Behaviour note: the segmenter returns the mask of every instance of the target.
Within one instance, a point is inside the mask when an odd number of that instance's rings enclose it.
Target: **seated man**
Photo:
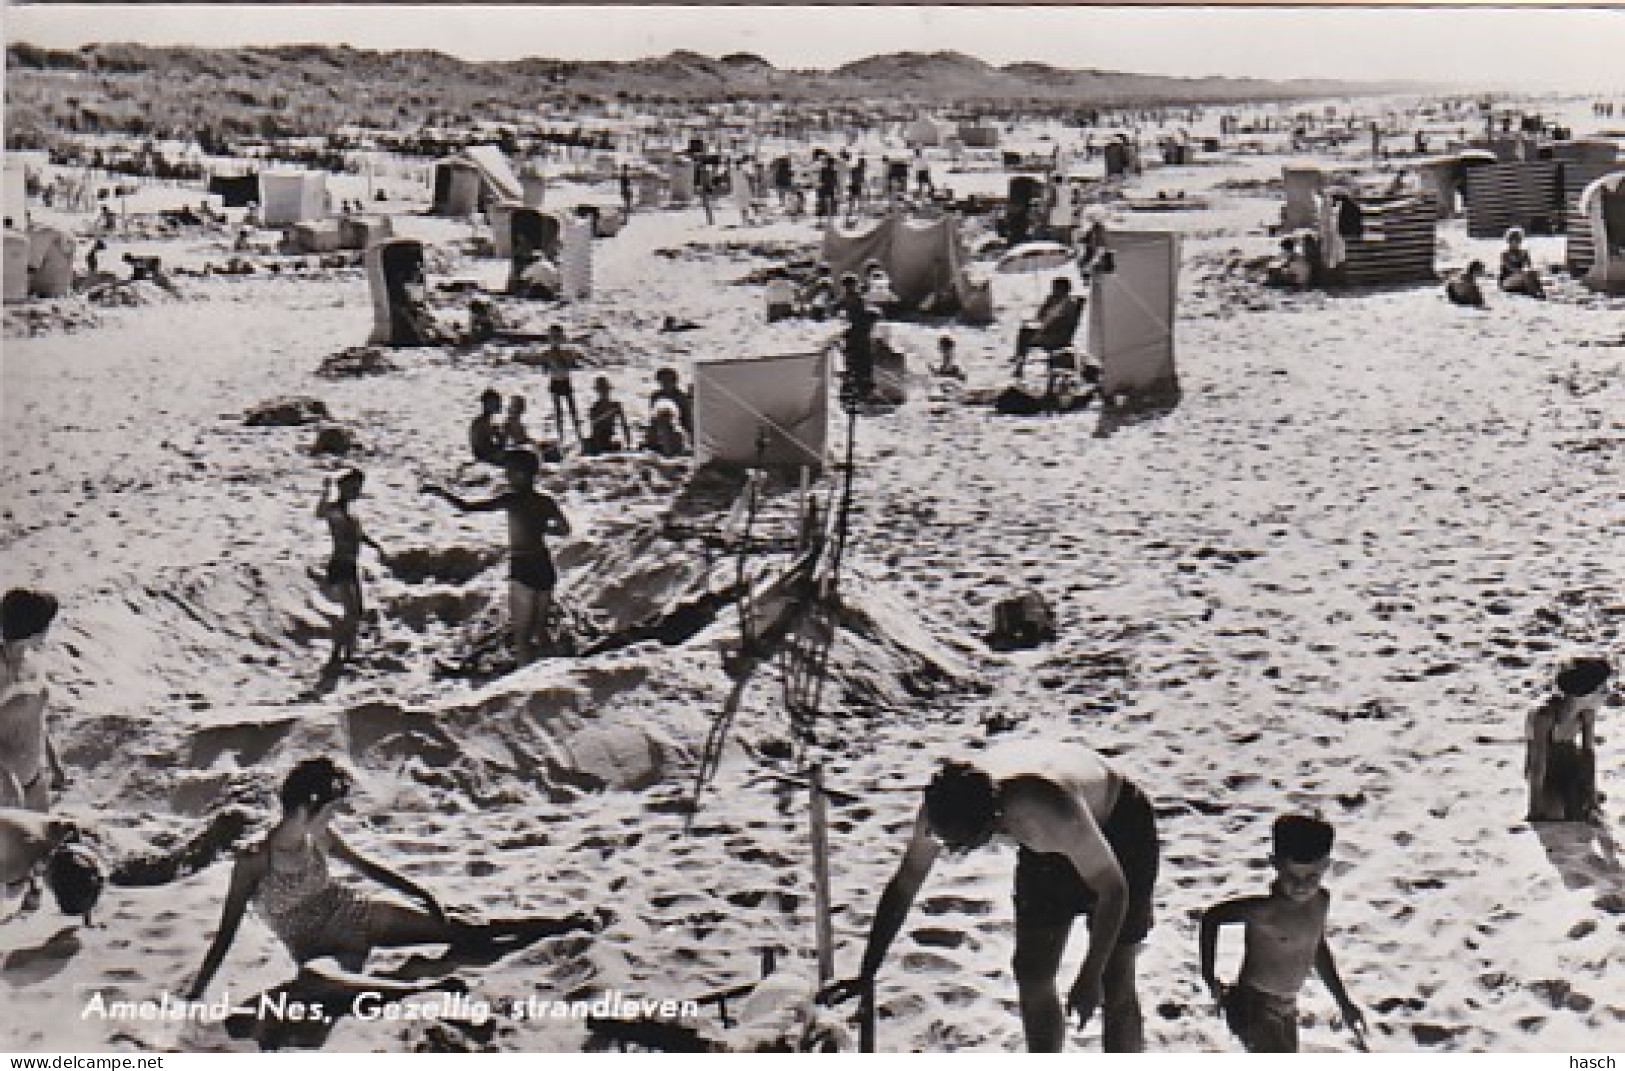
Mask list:
[[[1482,262],[1476,260],[1471,262],[1464,271],[1453,276],[1447,281],[1445,289],[1446,295],[1452,304],[1471,307],[1484,308],[1486,303],[1477,279],[1484,274],[1485,269]]]
[[[1524,234],[1521,228],[1513,227],[1506,232],[1505,239],[1508,245],[1501,253],[1498,281],[1501,289],[1509,293],[1521,293],[1543,300],[1545,296],[1539,273],[1528,250],[1523,246]]]
[[[798,296],[798,304],[803,315],[819,320],[826,319],[834,310],[839,300],[839,292],[830,267],[827,263],[820,263],[814,277]]]
[[[1033,318],[1020,327],[1017,337],[1015,375],[1019,378],[1024,367],[1027,354],[1033,347],[1052,351],[1070,345],[1081,317],[1083,301],[1071,294],[1071,281],[1063,276],[1054,280],[1050,294],[1040,306]]]

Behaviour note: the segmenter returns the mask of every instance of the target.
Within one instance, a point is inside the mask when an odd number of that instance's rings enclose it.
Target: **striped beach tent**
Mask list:
[[[1577,234],[1588,234],[1590,239],[1590,261],[1584,276],[1586,284],[1594,289],[1616,292],[1625,291],[1625,169],[1598,178],[1585,189],[1579,199],[1578,210],[1584,222],[1571,237],[1571,243]]]
[[[1434,269],[1437,219],[1435,203],[1431,197],[1403,197],[1399,198],[1367,198],[1360,201],[1363,234],[1357,238],[1343,238],[1344,258],[1339,268],[1341,282],[1350,286],[1377,286],[1431,281],[1437,277]],[[1335,214],[1324,213],[1329,217],[1322,227],[1323,249],[1331,246],[1328,228],[1336,228]]]
[[[1561,211],[1559,196],[1560,163],[1554,160],[1502,162],[1469,170],[1466,177],[1468,235],[1477,238],[1498,238],[1514,225],[1533,232],[1549,232],[1557,227]]]
[[[1581,197],[1593,182],[1621,169],[1622,164],[1618,162],[1589,162],[1564,162],[1562,166],[1564,213],[1564,230],[1567,237],[1565,265],[1573,275],[1582,275],[1590,268],[1594,258],[1594,247],[1592,229],[1589,217],[1581,208]]]

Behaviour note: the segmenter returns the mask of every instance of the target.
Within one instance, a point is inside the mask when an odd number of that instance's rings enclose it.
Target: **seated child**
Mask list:
[[[1272,863],[1277,873],[1268,895],[1238,898],[1219,903],[1204,913],[1200,925],[1199,950],[1201,975],[1224,1012],[1227,1023],[1249,1052],[1286,1053],[1298,1052],[1297,995],[1312,968],[1316,970],[1338,1004],[1345,1024],[1357,1033],[1365,1027],[1362,1013],[1348,998],[1324,936],[1331,895],[1320,884],[1329,865],[1335,833],[1332,826],[1318,818],[1285,814],[1274,822]],[[1237,982],[1226,987],[1214,972],[1219,927],[1232,923],[1243,924],[1244,956]]]
[[[689,453],[689,441],[681,423],[681,415],[676,403],[669,399],[663,399],[655,403],[652,411],[646,444],[646,448],[664,457],[677,457]]]
[[[650,400],[652,420],[654,410],[662,400],[668,400],[676,407],[679,419],[679,425],[685,434],[691,435],[693,430],[692,415],[692,395],[681,387],[679,373],[671,367],[661,367],[656,374],[657,389],[651,394]]]
[[[1596,788],[1595,717],[1605,698],[1612,666],[1603,658],[1577,659],[1558,673],[1555,682],[1557,693],[1529,715],[1526,725],[1526,777],[1529,785],[1529,821],[1582,821],[1601,822],[1600,798]]]
[[[1484,296],[1477,280],[1484,274],[1485,268],[1481,261],[1473,260],[1463,272],[1454,275],[1446,282],[1445,293],[1451,303],[1460,306],[1485,308]]]
[[[869,304],[877,307],[886,312],[891,311],[900,301],[892,288],[889,276],[881,264],[875,260],[869,260],[865,266],[865,281],[864,298]]]
[[[1299,249],[1296,239],[1287,236],[1280,242],[1280,254],[1268,267],[1268,280],[1271,285],[1301,290],[1309,286],[1311,275],[1310,261]]]
[[[606,376],[597,376],[593,383],[596,397],[589,409],[589,433],[584,445],[585,452],[590,455],[618,452],[625,448],[623,444],[631,441],[630,429],[621,403],[611,397],[612,385]]]
[[[1507,247],[1501,254],[1498,279],[1501,290],[1510,293],[1520,293],[1540,299],[1545,297],[1539,273],[1530,254],[1523,246],[1524,233],[1520,228],[1514,227],[1506,232]]]

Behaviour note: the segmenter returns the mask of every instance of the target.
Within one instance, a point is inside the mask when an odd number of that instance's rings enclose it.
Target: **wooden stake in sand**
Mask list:
[[[819,986],[827,985],[834,977],[834,959],[828,848],[826,804],[823,783],[822,765],[814,762],[808,772],[811,840],[814,858],[816,934]]]

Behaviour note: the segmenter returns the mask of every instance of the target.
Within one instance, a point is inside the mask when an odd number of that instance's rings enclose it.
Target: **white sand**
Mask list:
[[[1106,430],[1093,412],[1057,419],[1007,418],[919,392],[901,411],[860,422],[857,513],[843,592],[865,615],[839,634],[826,701],[828,783],[862,802],[831,809],[839,968],[851,971],[936,754],[984,738],[989,720],[1108,750],[1156,801],[1165,844],[1155,926],[1140,963],[1149,1045],[1156,1050],[1234,1050],[1196,975],[1196,915],[1215,899],[1264,888],[1269,821],[1285,808],[1320,807],[1339,827],[1330,943],[1379,1050],[1541,1051],[1625,1048],[1625,898],[1608,834],[1523,823],[1521,721],[1562,654],[1579,648],[1621,652],[1622,308],[1559,277],[1545,305],[1493,294],[1487,314],[1452,309],[1432,287],[1334,296],[1264,294],[1241,281],[1236,261],[1270,252],[1268,195],[1225,192],[1220,180],[1278,175],[1278,156],[1149,173],[1138,185],[1211,194],[1213,210],[1129,219],[1186,234],[1177,332],[1184,404],[1163,419]],[[716,650],[734,626],[732,610],[681,648],[648,643],[588,661],[549,661],[481,689],[432,676],[468,621],[503,608],[500,520],[459,516],[417,489],[455,469],[480,389],[528,393],[533,432],[547,427],[545,385],[501,352],[399,351],[395,374],[332,382],[313,375],[322,358],[363,340],[372,316],[359,271],[308,279],[181,280],[186,299],[105,312],[99,329],[6,342],[3,583],[48,585],[64,602],[45,659],[55,684],[55,734],[75,779],[60,808],[93,826],[108,852],[133,852],[188,833],[225,793],[271,813],[272,789],[297,757],[330,751],[359,769],[363,793],[345,830],[456,905],[499,915],[609,907],[606,933],[551,941],[462,976],[480,998],[685,997],[756,978],[758,949],[779,948],[786,970],[811,972],[812,900],[802,794],[762,775],[787,734],[772,671],[750,689],[716,785],[687,834],[680,811],[706,730],[730,687]],[[725,244],[813,241],[811,223],[708,228],[694,211],[639,214],[620,236],[596,244],[598,294],[533,323],[565,322],[640,418],[656,365],[806,346],[834,331],[819,325],[762,325],[759,289],[722,284],[769,263]],[[4,928],[5,1049],[230,1047],[220,1028],[81,1020],[87,994],[143,999],[188,983],[215,927],[230,867],[222,863],[170,887],[108,890],[97,927],[72,931],[52,907]],[[996,849],[938,867],[880,978],[881,1048],[1015,1050],[1022,1045],[1011,972],[1010,850]],[[547,478],[577,528],[559,552],[567,596],[617,619],[707,582],[703,548],[653,538],[687,469],[630,457],[572,462]],[[279,394],[315,394],[360,438],[369,485],[357,511],[380,542],[443,575],[402,577],[366,559],[367,598],[383,612],[355,673],[325,698],[301,698],[327,653],[326,624],[312,598],[327,534],[310,513],[330,463],[306,454],[314,429],[246,429],[242,411]],[[325,1039],[326,1049],[578,1049],[579,1022],[512,1023],[481,1029],[345,1020]],[[1061,638],[1038,651],[995,657],[979,643],[998,594],[1031,581],[1057,604]],[[1000,278],[998,326],[954,329],[974,387],[995,385],[1032,281]],[[262,924],[249,919],[215,986],[241,997],[289,978],[291,961]],[[1625,818],[1617,706],[1604,710],[1599,770],[1610,828]],[[1303,998],[1306,1049],[1351,1049],[1324,989],[1311,982]],[[1492,254],[1455,220],[1441,227],[1442,266]],[[896,330],[923,366],[937,329],[906,325]],[[668,312],[703,326],[675,337],[656,330]],[[1562,239],[1534,238],[1537,260],[1560,262]],[[416,219],[432,239],[467,230]],[[499,264],[454,265],[495,279]],[[1095,1023],[1072,1046],[1099,1046]]]

